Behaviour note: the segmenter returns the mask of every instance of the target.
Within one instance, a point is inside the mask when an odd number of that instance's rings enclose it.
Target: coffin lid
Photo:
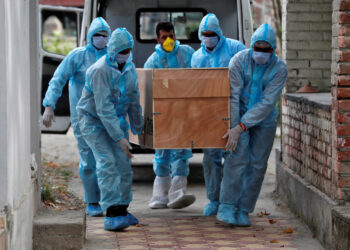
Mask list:
[[[189,69],[181,68],[183,69],[153,69],[153,98],[186,98],[209,97],[230,97],[230,89],[228,68],[211,68]]]

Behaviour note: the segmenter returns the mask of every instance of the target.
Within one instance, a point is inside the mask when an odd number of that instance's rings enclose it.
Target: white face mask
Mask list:
[[[252,57],[255,63],[261,65],[266,64],[269,60],[270,59],[272,54],[271,53],[263,52],[253,51]]]
[[[128,59],[130,55],[130,51],[128,54],[122,54],[118,53],[115,58],[116,58],[116,60],[118,64],[122,64],[126,62]]]
[[[202,37],[202,41],[205,45],[208,48],[212,48],[216,47],[216,44],[217,46],[219,40],[218,36],[209,37],[203,36]]]
[[[100,36],[93,36],[92,40],[92,44],[98,49],[104,49],[107,45],[108,41],[108,37]]]

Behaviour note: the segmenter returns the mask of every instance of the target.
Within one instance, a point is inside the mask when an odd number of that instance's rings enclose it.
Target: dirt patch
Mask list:
[[[41,196],[42,206],[43,206],[49,209],[57,210],[61,211],[66,210],[75,210],[80,209],[84,207],[83,201],[68,191],[68,185],[72,178],[80,178],[76,173],[77,164],[75,163],[62,164],[51,161],[47,162],[44,158],[42,161],[41,182]]]

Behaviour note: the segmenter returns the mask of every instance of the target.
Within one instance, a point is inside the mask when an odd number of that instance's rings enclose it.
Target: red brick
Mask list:
[[[350,100],[339,100],[338,103],[338,107],[339,111],[350,111]]]
[[[340,10],[343,11],[350,10],[350,1],[348,0],[342,0],[340,3]]]
[[[350,88],[337,88],[337,97],[340,98],[350,98]]]
[[[338,122],[341,123],[350,123],[350,113],[339,113],[338,116]]]
[[[342,63],[338,64],[338,74],[346,75],[349,74],[350,76],[350,64],[347,64]]]
[[[342,138],[338,138],[338,144],[337,142],[338,148],[346,148],[350,147],[350,138],[348,137],[344,137]]]
[[[339,18],[339,23],[342,24],[346,23],[350,23],[350,13],[342,12],[341,11]]]
[[[341,25],[339,29],[339,35],[342,36],[350,35],[350,26],[348,25]]]
[[[350,177],[348,176],[339,176],[338,185],[338,187],[342,187],[342,188],[346,187],[350,187]]]
[[[349,62],[350,60],[350,51],[341,51],[340,54],[340,62]]]
[[[350,86],[350,76],[342,75],[340,76],[338,76],[338,85],[341,86]]]
[[[339,36],[339,47],[342,48],[350,48],[350,37],[348,36]]]
[[[350,161],[350,151],[338,151],[338,160],[341,161]]]
[[[350,135],[350,125],[338,125],[337,128],[338,136],[349,135]]]

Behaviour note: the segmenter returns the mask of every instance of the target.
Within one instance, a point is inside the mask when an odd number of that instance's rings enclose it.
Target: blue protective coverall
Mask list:
[[[100,204],[102,209],[105,210],[111,206],[124,205],[128,205],[132,199],[132,193],[131,189],[132,177],[131,161],[126,154],[121,148],[118,142],[123,138],[128,139],[128,135],[129,125],[125,117],[128,115],[131,127],[131,131],[135,134],[142,134],[143,126],[142,110],[139,101],[139,97],[138,80],[135,66],[132,61],[132,56],[129,57],[121,71],[119,71],[115,56],[121,51],[129,48],[133,48],[134,42],[130,33],[124,28],[119,28],[114,31],[108,44],[108,49],[107,54],[90,67],[86,74],[86,83],[83,90],[82,96],[78,104],[77,109],[79,117],[79,125],[84,138],[92,150],[96,160],[96,163],[98,183],[101,191],[101,199]]]
[[[254,33],[251,40],[251,48],[240,52],[232,58],[229,65],[230,85],[230,115],[231,119],[230,124],[231,129],[241,122],[247,127],[247,130],[241,133],[236,149],[232,152],[226,152],[224,156],[225,160],[223,172],[223,178],[221,186],[220,202],[235,206],[238,212],[242,211],[246,213],[253,212],[263,181],[267,166],[267,162],[273,145],[276,127],[276,119],[278,115],[276,104],[279,98],[287,77],[287,68],[285,64],[279,57],[275,55],[276,43],[274,30],[267,24],[262,24]],[[252,58],[253,46],[258,41],[264,41],[269,43],[273,48],[273,52],[270,59],[266,64],[260,65],[256,64]]]
[[[188,159],[192,157],[192,153],[190,149],[157,149],[155,155],[153,167],[156,176],[163,177],[169,176],[171,172],[172,177],[177,176],[188,176],[189,172],[189,166]],[[160,44],[157,44],[155,48],[155,52],[149,57],[144,65],[144,68],[190,68],[191,64],[191,58],[194,51],[190,46],[184,45],[180,45],[180,41],[176,41],[174,49],[172,52],[167,52],[163,50]]]
[[[85,81],[86,70],[107,52],[107,48],[99,50],[94,47],[92,43],[92,39],[93,35],[100,31],[106,31],[110,38],[110,28],[106,21],[103,18],[99,17],[92,21],[87,36],[87,46],[83,47],[79,47],[71,51],[64,59],[58,67],[49,83],[49,86],[43,101],[43,106],[51,106],[54,110],[58,99],[61,95],[62,91],[68,80],[69,80],[69,97],[71,118],[71,122],[74,134],[77,140],[80,161],[79,172],[85,191],[85,195],[84,199],[86,203],[98,203],[100,199],[100,190],[98,186],[96,175],[96,166],[95,159],[91,150],[86,143],[82,136],[78,123],[78,116],[76,110],[76,106],[81,96]]]
[[[192,68],[197,68],[206,67],[210,68],[217,67],[228,67],[231,58],[239,51],[246,49],[242,43],[236,40],[224,37],[217,18],[215,14],[209,13],[202,20],[199,27],[198,35],[200,40],[202,40],[201,33],[205,31],[211,31],[216,33],[220,39],[215,48],[211,51],[207,50],[203,42],[202,43],[200,48],[193,54],[191,64]],[[220,149],[203,149],[204,153],[203,162],[203,168],[207,194],[207,198],[211,201],[219,201],[220,193],[220,187],[222,176],[222,163],[223,151]]]

